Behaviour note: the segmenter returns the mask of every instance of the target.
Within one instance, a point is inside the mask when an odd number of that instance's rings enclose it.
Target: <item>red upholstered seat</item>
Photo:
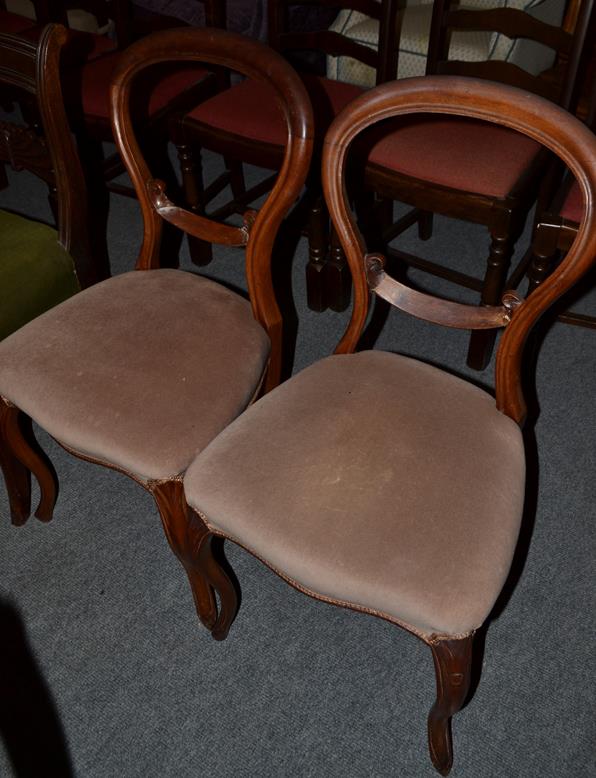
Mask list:
[[[584,209],[583,198],[577,181],[574,181],[572,186],[569,191],[561,209],[561,216],[566,219],[578,223],[582,221],[584,214]]]
[[[86,117],[109,119],[109,87],[112,76],[120,57],[120,52],[114,52],[88,62],[82,69],[82,86],[81,90],[83,111]],[[160,79],[147,78],[147,89],[138,88],[137,94],[142,97],[148,107],[148,114],[153,115],[163,108],[178,95],[203,79],[208,72],[203,68],[190,66],[171,70],[161,68]]]
[[[4,33],[17,34],[32,27],[36,24],[34,20],[27,18],[23,16],[5,11],[0,11],[0,32]]]
[[[451,188],[493,197],[506,197],[520,176],[540,150],[540,144],[507,128],[478,121],[456,118],[430,117],[420,118],[416,117],[400,123],[399,128],[376,143],[370,152],[369,161],[399,173]]]
[[[273,91],[268,85],[247,79],[205,101],[188,115],[187,119],[199,121],[226,132],[261,142],[282,146],[286,143],[287,132],[283,118],[278,108]],[[361,87],[316,76],[305,76],[303,78],[313,105],[317,133],[322,135],[335,116],[352,100],[364,91]]]

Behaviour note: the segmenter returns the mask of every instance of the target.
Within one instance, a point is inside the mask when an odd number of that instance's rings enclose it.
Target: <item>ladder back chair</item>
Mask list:
[[[490,233],[490,248],[483,279],[474,278],[459,271],[395,249],[386,249],[390,255],[408,264],[479,292],[482,304],[495,305],[505,288],[518,284],[522,273],[513,274],[507,282],[508,269],[515,244],[521,233],[528,213],[538,197],[541,183],[551,170],[552,155],[540,150],[539,144],[507,129],[460,117],[409,117],[396,124],[393,131],[379,132],[380,139],[371,145],[364,175],[365,187],[381,200],[380,221],[385,231],[379,246],[385,250],[389,242],[405,229],[418,222],[420,238],[427,239],[432,235],[432,213],[485,225]],[[474,76],[512,85],[547,98],[573,112],[577,99],[593,17],[593,0],[583,0],[573,35],[557,25],[538,20],[519,8],[465,9],[447,0],[435,0],[429,47],[427,74]],[[493,59],[482,62],[458,61],[449,58],[450,33],[454,30],[498,34],[516,51],[514,42],[530,40],[540,45],[557,58],[559,78],[546,78],[522,68],[528,63]],[[490,357],[495,330],[471,334],[467,364],[477,369],[485,368]],[[392,201],[400,201],[414,207],[403,218],[392,224]],[[539,67],[549,67],[546,58]]]
[[[275,171],[279,169],[283,137],[283,124],[266,86],[250,80],[245,80],[205,101],[173,127],[173,137],[178,148],[187,201],[194,212],[204,213],[215,196],[230,183],[233,199],[222,207],[212,211],[212,215],[222,219],[245,207],[269,188],[274,175],[247,190],[242,169],[242,162]],[[270,45],[292,61],[301,72],[314,109],[317,146],[319,150],[325,132],[335,115],[349,102],[362,92],[363,88],[314,74],[306,64],[309,53],[316,52],[336,56],[350,56],[374,68],[377,84],[394,78],[397,64],[394,46],[397,11],[397,0],[338,0],[334,2],[309,2],[272,0],[268,4],[268,32]],[[378,51],[350,40],[326,28],[303,31],[292,30],[291,10],[303,6],[311,10],[351,8],[379,20],[381,39]],[[328,250],[328,217],[322,198],[319,179],[320,153],[315,152],[309,184],[309,260],[307,268],[308,306],[317,311],[326,308],[320,276]],[[228,169],[222,177],[204,187],[199,153],[203,148],[222,155]],[[192,258],[199,264],[209,263],[211,255],[209,246],[194,243],[191,247]],[[303,55],[296,60],[296,51]]]
[[[580,185],[571,175],[567,174],[545,211],[537,217],[532,243],[532,257],[528,269],[528,294],[533,292],[544,280],[551,271],[557,260],[567,252],[572,245],[584,215],[584,206]],[[596,329],[596,315],[590,315],[571,310],[565,310],[558,314],[558,320],[571,324]],[[587,119],[587,123],[593,132],[596,127],[596,85],[592,83],[592,92]]]
[[[187,28],[155,34],[135,43],[123,54],[110,91],[114,138],[137,191],[144,222],[144,238],[135,270],[102,281],[42,315],[0,343],[0,450],[13,524],[22,525],[30,515],[30,473],[35,474],[42,495],[35,514],[42,522],[51,520],[57,494],[56,473],[31,436],[31,418],[75,456],[124,472],[154,496],[170,546],[185,566],[191,550],[186,534],[177,534],[170,515],[181,502],[183,472],[196,454],[257,396],[262,386],[269,388],[278,382],[282,320],[272,289],[270,266],[272,245],[283,218],[301,192],[309,165],[313,142],[312,111],[302,83],[288,63],[265,45],[218,30]],[[276,184],[258,212],[248,212],[241,227],[221,225],[177,207],[168,199],[162,182],[154,179],[142,155],[131,123],[131,86],[142,69],[172,61],[185,61],[228,66],[271,85],[286,122],[285,155]],[[159,243],[164,221],[217,244],[244,246],[250,302],[221,285],[193,273],[159,267]],[[187,569],[199,613],[203,613],[206,585],[191,567]]]
[[[335,354],[306,368],[251,407],[200,453],[185,473],[184,488],[188,504],[187,531],[194,537],[195,567],[221,599],[212,635],[219,640],[226,636],[238,608],[235,590],[210,549],[214,538],[227,538],[248,550],[294,587],[317,599],[380,617],[409,631],[432,649],[438,694],[428,717],[429,754],[436,769],[445,776],[452,766],[451,717],[462,707],[468,693],[475,632],[485,623],[508,576],[521,525],[525,486],[525,456],[521,428],[526,413],[521,381],[525,340],[539,317],[592,266],[596,252],[596,138],[576,119],[556,105],[511,87],[474,79],[429,76],[392,82],[362,95],[339,115],[328,132],[323,153],[323,183],[329,210],[354,278],[354,303],[350,322]],[[480,119],[521,132],[560,156],[577,178],[586,207],[575,243],[554,273],[525,301],[510,292],[495,306],[469,306],[434,297],[406,286],[386,275],[381,254],[368,254],[349,205],[345,185],[346,157],[351,144],[366,128],[385,119],[422,113]],[[458,328],[504,328],[496,359],[496,398],[465,380],[418,360],[383,351],[354,352],[367,318],[371,290],[407,313],[435,323]],[[213,597],[207,613],[216,612]]]
[[[11,95],[26,107],[27,123],[18,120],[15,112],[0,120],[0,162],[19,172],[24,170],[36,176],[48,185],[50,203],[56,222],[56,229],[16,214],[0,210],[0,283],[2,304],[0,311],[0,340],[35,317],[98,279],[90,241],[87,196],[84,177],[67,121],[60,83],[60,56],[67,37],[65,30],[49,26],[43,29],[38,44],[16,35],[0,33],[0,88],[10,90]]]

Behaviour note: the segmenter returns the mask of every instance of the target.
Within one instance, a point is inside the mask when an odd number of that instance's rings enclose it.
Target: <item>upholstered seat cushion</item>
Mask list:
[[[76,293],[80,289],[72,258],[59,243],[57,232],[49,226],[0,210],[0,341],[32,319]]]
[[[333,356],[311,366],[257,402],[218,437],[194,461],[183,480],[187,499],[214,531],[234,539],[309,592],[339,603],[356,605],[396,621],[421,634],[463,635],[478,627],[487,617],[508,574],[519,530],[524,498],[525,465],[521,431],[513,421],[496,410],[492,397],[471,384],[419,361],[389,353],[368,351],[354,355]]]
[[[146,86],[134,90],[138,100],[143,102],[139,107],[143,114],[153,115],[164,108],[174,99],[204,79],[207,74],[206,70],[198,66],[174,67],[160,66],[159,79],[154,73],[148,72],[141,77],[147,81]],[[120,59],[120,52],[116,51],[87,62],[82,68],[80,88],[77,84],[77,94],[79,94],[85,116],[109,120],[109,88],[112,76]]]
[[[125,273],[89,288],[30,323],[0,343],[0,394],[26,412],[55,438],[78,453],[122,469],[144,481],[170,478],[182,472],[199,451],[248,405],[260,384],[269,354],[269,337],[254,319],[248,302],[223,286],[190,273],[168,269]]]
[[[561,216],[566,219],[573,222],[580,223],[584,217],[585,211],[582,192],[577,181],[574,181],[566,197],[561,210]]]
[[[399,122],[394,131],[388,133],[373,146],[368,161],[399,173],[458,190],[471,192],[491,197],[507,197],[522,174],[541,149],[541,145],[529,138],[508,128],[465,118],[428,116],[430,117],[413,117]]]
[[[187,122],[199,122],[223,131],[256,141],[285,147],[287,139],[287,128],[272,88],[266,84],[250,79],[245,80],[203,102],[185,117]],[[306,74],[303,78],[313,106],[316,132],[322,138],[333,118],[350,102],[363,92],[361,87]]]
[[[0,10],[0,32],[6,33],[17,34],[34,26],[35,22],[30,19],[15,13]]]

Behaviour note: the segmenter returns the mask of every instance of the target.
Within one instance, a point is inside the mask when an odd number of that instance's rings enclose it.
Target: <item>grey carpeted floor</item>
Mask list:
[[[242,606],[227,642],[217,643],[198,625],[183,571],[167,547],[151,497],[126,477],[74,459],[41,435],[62,480],[55,520],[46,526],[33,519],[21,529],[9,526],[5,493],[0,493],[0,650],[3,697],[0,701],[0,731],[7,747],[0,749],[0,776],[154,777],[166,778],[282,776],[340,778],[434,776],[427,754],[425,722],[435,689],[430,651],[413,637],[381,621],[317,603],[297,593],[243,551],[227,549],[243,590]],[[455,778],[585,778],[596,774],[595,674],[594,669],[596,495],[595,460],[596,332],[555,323],[546,334],[539,356],[536,389],[541,411],[535,429],[538,458],[530,451],[533,472],[525,527],[514,577],[487,632],[481,678],[473,698],[454,721]],[[417,355],[463,374],[467,334],[425,325],[394,311],[376,346]],[[295,370],[332,351],[347,315],[306,311],[303,286],[304,240],[294,258],[294,293],[299,320]],[[437,219],[435,236],[425,249],[464,267],[484,262],[487,237],[480,228]],[[132,266],[139,243],[140,225],[136,202],[114,197],[110,222],[110,249],[116,272]],[[44,191],[21,174],[0,197],[0,206],[46,214]],[[242,254],[236,250],[220,253],[207,272],[235,284],[242,283]],[[596,312],[596,293],[581,303]],[[473,379],[491,385],[489,369]],[[414,238],[405,235],[402,246],[411,247]]]

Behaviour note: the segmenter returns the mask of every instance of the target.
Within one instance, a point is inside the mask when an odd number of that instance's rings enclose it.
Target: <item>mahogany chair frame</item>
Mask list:
[[[49,186],[49,200],[57,223],[58,241],[73,259],[82,289],[98,280],[98,269],[89,240],[89,220],[86,184],[80,162],[67,120],[60,81],[60,60],[63,47],[68,39],[65,29],[56,30],[50,26],[45,26],[37,43],[18,36],[0,33],[0,81],[3,88],[8,87],[16,97],[27,95],[28,123],[24,125],[4,119],[0,121],[0,162],[7,164],[15,171],[27,170],[43,180]]]
[[[86,61],[86,51],[90,47],[93,35],[72,31],[72,64],[69,68],[70,87],[68,91],[67,106],[70,123],[75,132],[80,153],[89,182],[89,191],[93,193],[94,243],[102,248],[104,256],[104,278],[110,274],[106,240],[106,234],[110,192],[129,197],[136,197],[134,187],[115,181],[126,169],[118,152],[105,155],[103,145],[114,141],[109,117],[89,115],[82,105],[82,87],[75,75],[81,74]],[[160,165],[159,172],[171,189],[175,184],[175,177],[170,169],[167,147],[168,138],[167,121],[172,114],[189,108],[210,93],[209,79],[205,73],[195,86],[186,90],[150,116],[143,117],[139,122],[143,129],[144,146]],[[100,23],[114,20],[115,48],[100,54],[101,58],[119,56],[136,37],[131,0],[60,0],[51,4],[51,20],[68,26],[67,11],[72,8],[82,8],[93,13]],[[205,6],[207,24],[224,28],[225,12],[224,5],[216,0],[200,0]],[[164,17],[164,29],[173,25],[170,17]],[[109,84],[104,85],[107,93]]]
[[[504,328],[496,358],[496,408],[522,427],[527,413],[522,385],[525,346],[531,331],[545,311],[577,283],[594,264],[596,253],[596,139],[573,115],[535,95],[525,95],[515,88],[476,79],[428,76],[381,85],[354,101],[333,123],[326,138],[323,159],[323,183],[328,207],[354,279],[354,301],[350,321],[335,353],[348,354],[356,351],[369,311],[372,291],[397,307],[421,319],[452,327],[483,330],[497,327]],[[346,156],[355,138],[372,124],[389,118],[421,113],[465,116],[490,121],[526,134],[560,157],[579,182],[586,206],[585,218],[565,259],[525,301],[512,292],[505,295],[501,304],[490,306],[463,305],[415,290],[385,275],[383,255],[369,254],[350,208],[345,179]],[[465,635],[424,634],[384,613],[312,592],[280,570],[279,563],[271,566],[261,548],[259,553],[243,546],[292,586],[316,599],[378,616],[411,632],[431,648],[436,679],[436,699],[428,716],[428,737],[431,760],[441,775],[448,775],[453,761],[451,719],[466,702],[470,686],[475,631]],[[211,635],[218,640],[225,639],[239,606],[233,584],[212,554],[211,545],[217,537],[242,542],[210,524],[189,505],[187,524],[195,543],[194,567],[220,596],[219,610],[213,598],[203,623],[212,622]],[[372,489],[375,474],[371,473]]]
[[[396,78],[398,49],[392,45],[397,33],[399,0],[282,0],[272,0],[268,4],[268,40],[272,47],[286,57],[297,51],[320,51],[332,56],[350,56],[376,69],[376,84]],[[172,125],[171,134],[178,151],[187,202],[193,211],[204,214],[210,202],[229,184],[232,191],[232,200],[213,211],[212,216],[223,219],[234,213],[242,212],[247,206],[271,187],[276,173],[247,190],[242,171],[242,162],[277,172],[281,159],[281,147],[220,129],[187,116]],[[320,143],[326,127],[317,127],[318,141],[309,178],[309,259],[307,265],[307,298],[310,309],[321,311],[326,308],[323,274],[329,248],[329,221],[320,188]],[[359,11],[379,21],[380,35],[378,50],[367,47],[328,29],[303,32],[289,31],[289,7],[302,5],[329,7]],[[228,171],[204,188],[200,155],[201,148],[223,155]],[[206,264],[212,259],[209,247],[191,242],[191,256],[198,265]],[[346,273],[345,262],[341,262],[341,252],[335,240],[331,253],[330,261],[341,275]],[[338,310],[345,308],[347,301],[333,303]],[[334,261],[339,251],[340,262]],[[320,123],[321,116],[314,119]]]
[[[160,242],[165,222],[214,243],[245,247],[248,289],[254,317],[269,336],[271,348],[267,369],[261,385],[265,392],[278,383],[281,369],[282,318],[274,293],[270,270],[272,247],[281,222],[301,191],[309,167],[313,144],[313,120],[309,99],[295,72],[282,58],[262,44],[241,36],[219,30],[186,28],[155,33],[134,44],[123,54],[110,89],[112,129],[119,151],[136,190],[142,213],[144,228],[143,242],[135,267],[139,272],[150,272],[160,265]],[[202,62],[217,66],[230,66],[252,78],[265,81],[272,85],[286,121],[288,140],[279,177],[268,198],[258,212],[247,211],[241,228],[220,224],[176,206],[168,199],[163,182],[154,178],[141,152],[130,114],[131,89],[135,77],[147,67],[170,61]],[[31,473],[37,480],[42,494],[34,515],[42,522],[51,521],[57,497],[57,479],[53,467],[33,437],[31,420],[15,403],[0,396],[0,463],[6,483],[13,525],[23,525],[31,514]],[[144,480],[114,464],[82,454],[56,439],[69,452],[81,459],[94,462],[126,474],[153,495],[161,517],[168,542],[186,570],[199,616],[210,626],[210,618],[205,616],[205,602],[209,601],[209,587],[191,562],[194,552],[192,537],[180,523],[183,504],[181,474],[168,480]],[[52,26],[45,32],[51,51],[66,34],[65,29]],[[110,285],[118,279],[112,278],[101,282]],[[139,402],[138,414],[146,411]],[[83,291],[77,299],[85,299]]]
[[[534,19],[520,10],[507,8],[476,10],[452,8],[452,0],[435,0],[430,34],[427,74],[474,76],[512,85],[547,98],[573,112],[579,96],[581,74],[588,50],[586,44],[592,24],[593,0],[583,0],[573,34]],[[506,198],[499,198],[458,190],[406,175],[369,162],[364,170],[365,187],[387,201],[397,200],[413,206],[413,210],[386,230],[382,240],[385,245],[405,229],[418,221],[420,238],[430,238],[432,212],[488,226],[491,240],[484,279],[478,279],[396,249],[387,249],[388,254],[412,266],[480,292],[481,304],[495,305],[505,288],[515,287],[522,278],[524,267],[518,269],[507,279],[507,272],[515,244],[521,233],[528,213],[540,193],[540,186],[551,169],[552,157],[544,152],[525,170]],[[449,32],[454,29],[496,31],[513,39],[526,38],[541,42],[555,50],[560,60],[564,60],[563,77],[558,80],[536,78],[512,63],[496,60],[481,62],[449,61]],[[495,332],[471,333],[467,364],[477,369],[485,368],[490,357]],[[543,204],[550,195],[546,190],[540,197]]]

